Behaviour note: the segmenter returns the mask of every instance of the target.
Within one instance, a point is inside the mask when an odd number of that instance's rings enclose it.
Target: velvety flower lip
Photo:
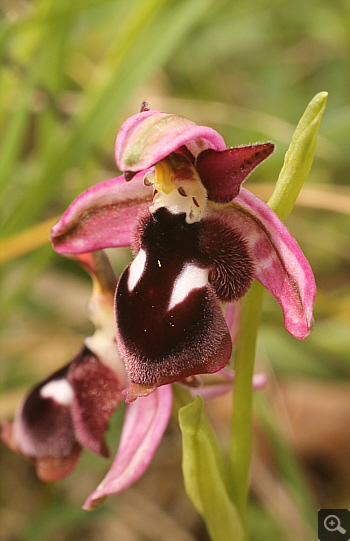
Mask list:
[[[17,412],[13,425],[8,424],[3,432],[3,439],[10,447],[31,459],[35,466],[39,477],[45,481],[57,480],[68,475],[77,463],[83,446],[98,454],[107,457],[109,453],[104,437],[109,418],[122,398],[121,391],[125,383],[118,380],[114,372],[102,363],[85,345],[72,362],[57,371],[37,386],[30,392]]]
[[[127,268],[121,276],[116,290],[116,322],[118,341],[131,382],[139,385],[143,385],[151,390],[161,382],[165,384],[180,380],[194,374],[215,372],[226,365],[231,355],[231,341],[213,284],[209,284],[207,267],[211,265],[206,250],[202,220],[196,224],[187,224],[183,214],[173,214],[165,208],[160,208],[153,215],[149,212],[145,217],[141,228],[140,249],[138,257]],[[130,386],[127,401],[131,401],[134,394],[134,387]]]

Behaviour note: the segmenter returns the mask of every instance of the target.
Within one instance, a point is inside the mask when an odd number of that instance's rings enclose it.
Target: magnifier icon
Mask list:
[[[331,532],[338,531],[343,534],[345,535],[346,531],[342,526],[341,528],[340,519],[335,515],[329,515],[325,518],[324,522],[324,526],[327,530]]]

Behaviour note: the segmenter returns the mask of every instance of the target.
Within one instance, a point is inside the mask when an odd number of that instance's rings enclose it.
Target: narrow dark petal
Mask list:
[[[103,456],[109,456],[109,452],[105,442],[104,437],[107,427],[109,418],[116,408],[122,398],[121,389],[115,374],[109,367],[105,365],[85,346],[71,364],[68,374],[68,379],[74,391],[74,397],[72,406],[72,410],[75,427],[76,437],[80,444],[88,448],[94,452]]]
[[[274,145],[269,142],[261,144],[258,144],[232,148],[221,151],[210,149],[205,150],[198,155],[196,162],[196,168],[208,193],[208,198],[213,201],[220,203],[225,203],[230,201],[238,195],[242,183],[255,167],[268,157],[274,151]]]
[[[201,223],[187,224],[185,220],[185,214],[172,215],[166,208],[161,208],[146,221],[143,217],[140,243],[141,249],[134,261],[123,273],[118,284],[116,298],[116,313],[119,344],[131,382],[149,386],[159,386],[197,374],[214,372],[225,366],[231,355],[231,340],[214,288],[208,282],[208,270],[205,265],[206,256],[200,250]]]

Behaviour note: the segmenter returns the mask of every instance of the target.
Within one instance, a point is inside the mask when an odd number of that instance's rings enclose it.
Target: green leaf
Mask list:
[[[285,220],[292,209],[304,182],[310,170],[313,161],[317,139],[317,134],[326,104],[327,96],[327,92],[320,92],[311,100],[294,133],[292,141],[286,153],[284,163],[277,181],[275,189],[268,203],[271,208],[275,211],[282,220]]]
[[[264,290],[262,284],[254,280],[250,289],[245,297],[241,311],[240,326],[234,362],[235,375],[231,424],[231,439],[229,456],[231,481],[230,494],[236,506],[243,525],[247,528],[247,500],[249,491],[251,458],[252,440],[253,396],[252,380],[254,369],[257,337]]]
[[[243,532],[237,511],[227,492],[225,466],[212,431],[203,413],[203,397],[197,396],[196,400],[179,410],[179,421],[183,439],[183,470],[186,492],[196,508],[204,518],[210,535],[213,541],[225,541],[230,540],[241,541],[243,537]]]

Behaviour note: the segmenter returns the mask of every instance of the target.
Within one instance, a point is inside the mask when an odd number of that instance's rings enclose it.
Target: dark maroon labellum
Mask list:
[[[55,458],[68,457],[77,445],[87,447],[98,454],[108,456],[108,450],[104,440],[104,436],[109,418],[121,399],[121,391],[116,376],[113,371],[102,363],[85,345],[72,362],[57,371],[30,392],[23,405],[19,420],[18,442],[21,452],[33,458]]]
[[[140,238],[138,244],[141,250],[134,261],[123,273],[118,284],[116,296],[116,314],[119,343],[131,381],[142,385],[165,384],[197,374],[216,372],[228,362],[231,354],[231,339],[222,313],[217,294],[223,299],[231,300],[245,293],[251,282],[252,266],[243,241],[219,219],[208,219],[192,224],[186,224],[185,214],[172,214],[164,207],[142,219],[139,226]],[[244,287],[239,286],[236,279],[237,267],[246,278]],[[235,260],[231,268],[229,258],[235,250],[238,254],[239,261]]]
[[[67,381],[67,375],[70,365],[66,365],[41,383],[30,392],[23,406],[21,414],[21,432],[23,436],[21,443],[21,450],[23,453],[36,458],[47,457],[56,457],[67,456],[71,453],[76,442],[72,416],[70,406],[61,404],[53,398],[45,397],[41,396],[42,389],[51,383],[62,381]]]

